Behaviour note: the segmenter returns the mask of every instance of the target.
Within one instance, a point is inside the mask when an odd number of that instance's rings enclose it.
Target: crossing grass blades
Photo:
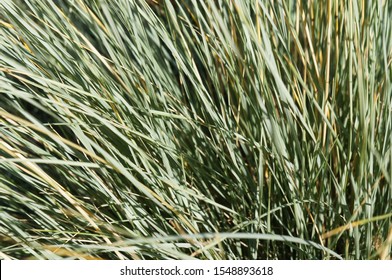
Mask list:
[[[390,259],[392,239],[392,84],[392,1],[332,0],[288,1],[234,0],[202,1],[88,0],[2,0],[0,4],[0,259],[353,259]]]

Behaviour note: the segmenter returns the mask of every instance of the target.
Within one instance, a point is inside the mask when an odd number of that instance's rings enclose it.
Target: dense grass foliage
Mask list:
[[[392,1],[336,0],[285,1],[239,0],[149,0],[64,0],[1,0],[0,9],[0,257],[4,259],[299,259],[387,259],[391,257],[392,231],[392,69]]]

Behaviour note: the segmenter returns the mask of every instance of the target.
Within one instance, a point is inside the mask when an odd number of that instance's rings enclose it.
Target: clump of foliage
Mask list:
[[[65,0],[1,0],[0,8],[0,257],[4,259],[320,259],[386,259],[391,257],[392,231],[392,113],[392,1],[362,1],[312,0],[308,1],[180,0]]]

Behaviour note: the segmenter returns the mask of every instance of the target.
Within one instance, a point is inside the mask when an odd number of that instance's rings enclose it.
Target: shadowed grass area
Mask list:
[[[392,1],[328,0],[296,1],[227,0],[185,1],[106,0],[30,1],[3,0],[0,4],[0,259],[375,259],[391,259],[392,231],[392,84]]]

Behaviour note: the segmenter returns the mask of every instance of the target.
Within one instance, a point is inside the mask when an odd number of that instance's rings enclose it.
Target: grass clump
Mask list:
[[[4,259],[272,259],[388,259],[391,255],[392,233],[392,134],[392,70],[392,1],[337,1],[331,0],[293,1],[190,0],[186,1],[107,0],[25,1],[7,0],[0,3],[0,255]]]

